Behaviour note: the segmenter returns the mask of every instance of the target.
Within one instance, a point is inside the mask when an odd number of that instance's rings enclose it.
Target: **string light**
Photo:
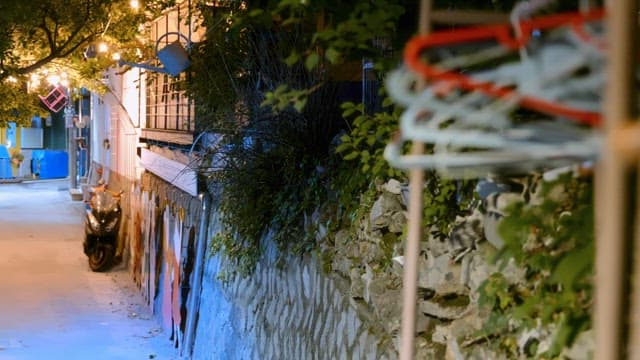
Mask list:
[[[55,86],[59,84],[61,80],[61,78],[60,76],[56,74],[52,74],[52,75],[47,76],[47,82],[51,85]]]
[[[30,80],[31,87],[38,87],[40,83],[40,79],[38,75],[34,73],[35,74],[31,74]]]

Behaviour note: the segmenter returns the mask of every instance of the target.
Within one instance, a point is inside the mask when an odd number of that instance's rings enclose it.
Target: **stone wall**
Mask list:
[[[394,359],[398,357],[404,242],[407,205],[403,186],[395,180],[380,185],[372,206],[349,227],[330,232],[320,220],[330,218],[320,208],[310,218],[321,251],[302,257],[288,257],[283,268],[276,266],[276,250],[268,237],[261,242],[266,244],[265,253],[252,276],[230,276],[228,260],[207,254],[200,293],[191,292],[194,285],[193,266],[201,204],[197,198],[189,196],[150,174],[145,174],[141,183],[132,183],[112,173],[110,177],[110,187],[125,189],[122,253],[134,279],[162,324],[167,337],[186,354],[190,351],[184,343],[185,321],[192,311],[198,311],[192,359]],[[500,271],[510,283],[524,283],[524,271],[508,263],[502,267],[489,263],[486,256],[502,246],[496,227],[506,206],[515,201],[522,201],[522,194],[507,191],[487,202],[483,212],[476,210],[464,217],[459,217],[448,234],[438,234],[425,231],[421,244],[418,287],[418,314],[416,320],[416,359],[481,359],[501,357],[473,335],[488,317],[478,304],[478,288],[490,274]],[[582,359],[593,349],[593,333],[584,332],[574,347],[563,352],[567,359]],[[543,330],[520,333],[518,344],[528,344],[535,338],[541,351],[549,345],[550,331]],[[208,249],[213,238],[220,230],[220,214],[214,205],[204,240]],[[199,308],[190,308],[192,297],[199,298]],[[494,191],[497,184],[483,184]],[[527,200],[537,201],[534,193]]]
[[[344,285],[341,281],[323,273],[318,261],[312,257],[298,258],[289,257],[284,268],[280,270],[275,264],[275,246],[268,246],[264,259],[258,265],[254,275],[243,278],[237,275],[227,278],[225,261],[215,255],[207,263],[203,285],[202,302],[194,354],[196,359],[390,359],[396,357],[391,344],[364,314],[359,314],[344,290]],[[214,220],[210,222],[211,235],[218,231],[217,213],[213,213]]]
[[[525,269],[515,266],[513,262],[495,264],[489,260],[503,245],[497,229],[507,207],[514,202],[541,203],[541,198],[533,189],[539,189],[539,179],[519,190],[503,189],[503,185],[481,180],[475,191],[480,193],[482,212],[479,204],[472,207],[466,216],[458,216],[447,235],[435,230],[425,229],[421,239],[418,268],[416,334],[416,359],[507,359],[476,331],[482,329],[489,316],[488,310],[479,305],[480,287],[491,274],[501,273],[509,284],[526,284]],[[398,351],[401,309],[401,292],[404,267],[404,245],[407,205],[405,189],[399,182],[392,180],[380,186],[370,209],[350,227],[330,233],[321,230],[318,240],[330,244],[324,251],[330,253],[332,275],[346,279],[350,285],[345,294],[377,323],[382,326],[386,335],[393,338],[394,351]],[[541,353],[550,347],[554,335],[553,329],[541,327],[517,334],[518,352],[526,358],[525,346],[534,342],[538,344],[537,352]],[[563,350],[562,357],[568,359],[586,359],[594,346],[591,330],[580,335],[574,346]]]

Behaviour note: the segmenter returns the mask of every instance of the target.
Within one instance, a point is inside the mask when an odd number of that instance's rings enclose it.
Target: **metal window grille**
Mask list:
[[[184,86],[188,74],[184,73],[174,78],[166,74],[147,72],[146,111],[146,128],[152,130],[165,130],[191,132],[195,131],[194,110],[194,102],[185,95]],[[152,24],[150,29],[153,37],[157,39],[170,32],[178,32],[191,35],[191,31],[188,20],[190,14],[188,4],[184,6],[179,6],[176,10],[166,13]],[[158,46],[161,48],[176,40],[173,36],[165,36],[163,43]]]

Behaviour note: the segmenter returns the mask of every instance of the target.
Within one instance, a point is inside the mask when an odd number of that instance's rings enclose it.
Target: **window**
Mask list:
[[[188,143],[193,139],[191,135],[195,131],[194,102],[186,96],[184,89],[188,73],[183,73],[176,77],[159,72],[146,71],[145,130],[142,137],[167,142]],[[159,39],[158,51],[171,42],[180,41],[184,47],[189,46],[184,38],[175,33],[179,33],[192,40],[198,36],[192,30],[189,18],[192,14],[189,10],[190,1],[186,1],[173,10],[168,12],[150,24],[151,39]],[[155,66],[163,66],[158,60]]]

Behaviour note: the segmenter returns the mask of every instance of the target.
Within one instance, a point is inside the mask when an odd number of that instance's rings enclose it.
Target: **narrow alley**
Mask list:
[[[118,266],[105,273],[92,273],[82,250],[84,203],[71,201],[66,180],[0,184],[0,296],[0,360],[73,359],[134,359],[178,359],[177,351],[171,347],[170,334],[163,333],[157,320],[153,318],[132,282],[124,266]]]

